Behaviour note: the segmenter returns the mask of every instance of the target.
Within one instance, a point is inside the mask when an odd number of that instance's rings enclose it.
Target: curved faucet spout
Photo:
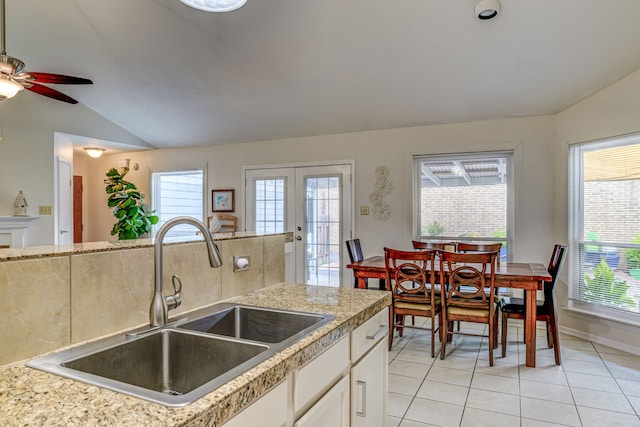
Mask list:
[[[180,224],[186,224],[194,226],[200,230],[205,240],[211,267],[216,268],[222,265],[223,261],[218,249],[213,240],[211,233],[203,223],[195,218],[182,216],[174,218],[163,224],[158,231],[156,235],[154,249],[154,278],[155,288],[150,310],[150,324],[152,327],[165,325],[167,323],[169,307],[167,302],[172,301],[171,308],[177,307],[180,303],[179,294],[173,295],[166,297],[163,294],[163,283],[162,279],[163,271],[163,240],[169,229]]]

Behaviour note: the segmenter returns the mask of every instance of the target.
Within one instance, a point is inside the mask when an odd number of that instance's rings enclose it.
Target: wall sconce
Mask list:
[[[92,147],[84,147],[84,149],[89,156],[93,158],[97,158],[101,157],[105,150],[104,148]]]

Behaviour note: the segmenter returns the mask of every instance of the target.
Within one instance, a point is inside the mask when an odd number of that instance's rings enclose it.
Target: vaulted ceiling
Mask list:
[[[473,11],[476,0],[250,0],[240,10],[221,14],[202,12],[188,7],[176,0],[7,0],[7,53],[24,61],[28,70],[69,74],[91,78],[95,85],[56,87],[99,114],[156,147],[195,146],[444,123],[557,113],[640,68],[640,0],[502,0],[502,13],[493,20],[479,21]],[[39,96],[27,91],[16,96]],[[57,102],[43,97],[41,102]]]

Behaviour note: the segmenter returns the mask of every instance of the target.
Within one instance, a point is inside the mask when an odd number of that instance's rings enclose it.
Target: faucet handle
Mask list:
[[[182,283],[180,279],[177,275],[172,275],[172,283],[175,293],[169,296],[165,296],[165,302],[169,310],[177,308],[181,305],[181,297]]]

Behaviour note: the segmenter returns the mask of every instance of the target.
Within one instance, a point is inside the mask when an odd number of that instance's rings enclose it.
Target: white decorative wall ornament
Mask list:
[[[390,218],[391,212],[391,206],[382,199],[391,193],[393,189],[392,182],[389,176],[389,169],[385,166],[381,165],[376,167],[375,172],[376,179],[374,183],[374,189],[369,196],[369,200],[372,205],[373,214],[377,220],[384,221]]]

